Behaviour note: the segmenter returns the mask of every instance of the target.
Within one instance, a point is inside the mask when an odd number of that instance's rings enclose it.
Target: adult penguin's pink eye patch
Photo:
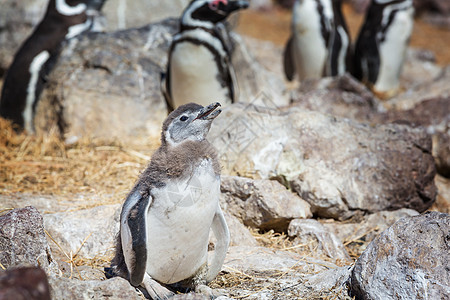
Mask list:
[[[228,4],[228,0],[212,0],[214,1],[210,1],[209,4],[210,9],[214,10],[218,10],[217,9],[220,3],[224,3],[222,4],[226,5]]]

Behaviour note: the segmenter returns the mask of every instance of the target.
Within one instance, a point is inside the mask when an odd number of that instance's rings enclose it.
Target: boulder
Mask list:
[[[247,178],[232,176],[222,176],[221,181],[221,187],[222,197],[221,201],[223,209],[241,220],[247,226],[264,230],[268,230],[285,231],[292,219],[311,217],[310,206],[306,201],[289,191],[277,181],[269,180],[254,180]]]
[[[295,219],[290,222],[288,230],[288,235],[292,238],[295,245],[305,245],[310,251],[315,253],[318,257],[323,256],[326,258],[331,259],[337,262],[348,264],[352,262],[350,257],[341,241],[334,234],[329,231],[319,222],[313,219]]]
[[[440,176],[436,176],[436,180],[435,180],[437,188],[438,188],[438,195],[435,204],[430,208],[433,210],[450,214],[450,179],[448,178],[444,178]]]
[[[449,238],[450,226],[450,216],[444,213],[428,212],[422,215],[401,219],[375,239],[358,259],[352,272],[351,281],[351,294],[358,299],[446,299],[450,291],[450,274],[449,270],[450,252]]]
[[[115,245],[115,238],[119,230],[120,204],[99,206],[89,209],[85,209],[44,215],[44,223],[46,228],[50,235],[58,244],[67,254],[71,252],[75,255],[88,259],[92,259],[98,256],[102,256],[112,251]],[[55,249],[55,252],[59,251]]]
[[[434,184],[435,167],[431,151],[431,138],[422,130],[396,124],[372,126],[311,111],[305,111],[294,107],[287,111],[271,110],[259,107],[234,104],[223,111],[220,117],[213,124],[208,137],[218,150],[224,174],[245,176],[257,179],[275,178],[289,186],[311,205],[311,210],[315,215],[326,218],[345,219],[361,211],[370,212],[399,209],[404,207],[422,211],[431,206],[436,196],[436,188]]]
[[[236,217],[232,215],[227,211],[224,211],[224,215],[230,232],[230,246],[258,246],[258,243],[247,227]]]
[[[116,277],[106,280],[84,280],[70,279],[62,277],[50,277],[49,280],[53,300],[78,299],[111,299],[142,300],[143,296],[126,280],[120,277]]]
[[[22,265],[28,265],[39,266],[45,270],[48,274],[59,273],[57,264],[53,259],[51,251],[49,246],[47,240],[43,225],[43,220],[38,210],[31,206],[19,209],[15,209],[0,217],[0,262],[5,268],[9,268]]]
[[[417,211],[410,209],[404,208],[393,211],[384,211],[376,212],[372,214],[366,215],[358,222],[338,222],[334,220],[322,221],[326,230],[334,234],[344,243],[362,238],[367,243],[372,241],[377,236],[401,218],[409,217],[419,215]]]
[[[5,300],[51,300],[49,285],[45,271],[38,267],[23,267],[21,268],[12,268],[0,273],[0,299]]]
[[[62,52],[58,62],[49,77],[47,89],[43,93],[38,105],[35,120],[35,126],[38,132],[47,132],[56,122],[64,132],[67,139],[74,140],[79,136],[88,135],[96,137],[129,139],[138,136],[159,136],[161,125],[167,114],[166,104],[160,91],[160,75],[165,69],[169,44],[178,25],[174,18],[165,21],[139,28],[109,33],[91,33],[72,39]]]

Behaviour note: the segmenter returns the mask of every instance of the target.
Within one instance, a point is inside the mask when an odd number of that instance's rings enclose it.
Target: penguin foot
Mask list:
[[[170,298],[174,296],[175,294],[154,280],[147,274],[145,274],[144,277],[142,284],[145,288],[150,296],[152,300],[165,300]]]
[[[208,297],[211,299],[214,299],[221,296],[226,296],[227,293],[223,290],[216,289],[212,289],[206,285],[201,284],[201,285],[196,286],[195,291],[197,293],[199,293]]]

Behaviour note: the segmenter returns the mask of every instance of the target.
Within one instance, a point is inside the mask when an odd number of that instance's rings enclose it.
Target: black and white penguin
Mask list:
[[[153,299],[165,299],[174,294],[167,288],[193,288],[198,292],[213,293],[206,284],[214,279],[220,270],[224,261],[230,238],[228,228],[219,204],[220,188],[220,167],[215,148],[205,139],[211,124],[221,111],[216,109],[220,104],[214,103],[205,107],[191,102],[179,107],[169,115],[163,124],[160,148],[154,154],[149,165],[139,179],[123,204],[120,221],[120,229],[115,256],[111,265],[114,274],[128,279],[133,286],[143,286]],[[208,266],[207,252],[210,228],[217,239],[213,258]]]
[[[63,41],[72,38],[81,33],[97,26],[96,19],[101,8],[106,0],[50,0],[44,17],[27,40],[22,45],[16,54],[12,63],[7,71],[1,94],[0,105],[0,116],[11,121],[16,125],[30,133],[34,132],[33,122],[35,109],[44,85],[47,76],[56,62]]]
[[[166,74],[162,75],[161,88],[170,111],[194,99],[201,105],[207,105],[211,99],[221,100],[224,105],[231,103],[237,100],[235,95],[236,85],[234,70],[231,63],[231,57],[229,41],[225,27],[222,22],[233,12],[248,7],[249,3],[245,1],[213,0],[193,0],[185,9],[180,19],[180,30],[174,37],[168,53],[168,62]]]
[[[377,94],[383,98],[388,98],[396,94],[399,88],[399,79],[402,69],[410,37],[412,33],[414,9],[412,0],[373,0],[367,11],[364,23],[359,33],[355,48],[355,77],[368,85]]]
[[[292,34],[285,47],[284,54],[284,70],[287,80],[292,81],[296,73],[299,80],[318,78],[326,76],[333,76],[342,75],[347,71],[351,69],[352,58],[351,39],[341,9],[341,0],[297,0],[294,5],[293,9],[291,27]]]

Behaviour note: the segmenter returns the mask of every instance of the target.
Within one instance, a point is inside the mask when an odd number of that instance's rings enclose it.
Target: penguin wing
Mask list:
[[[172,102],[173,102],[170,93],[170,63],[168,63],[167,69],[167,73],[161,73],[160,82],[160,86],[161,92],[164,97],[168,109],[168,113],[172,112],[174,109]]]
[[[234,103],[238,101],[239,97],[239,89],[238,82],[234,68],[231,62],[229,62],[228,65],[229,72],[230,78],[230,95],[232,103]]]
[[[285,47],[283,55],[283,62],[284,70],[286,77],[289,81],[292,81],[294,77],[295,73],[295,69],[293,53],[292,49],[293,47],[292,42],[293,44],[293,37],[291,36],[288,41]]]
[[[143,280],[146,271],[147,257],[147,216],[148,210],[153,200],[152,196],[143,196],[138,186],[127,198],[123,206],[121,215],[120,230],[121,242],[126,265],[129,273],[129,278],[132,285],[137,286],[141,284]]]

